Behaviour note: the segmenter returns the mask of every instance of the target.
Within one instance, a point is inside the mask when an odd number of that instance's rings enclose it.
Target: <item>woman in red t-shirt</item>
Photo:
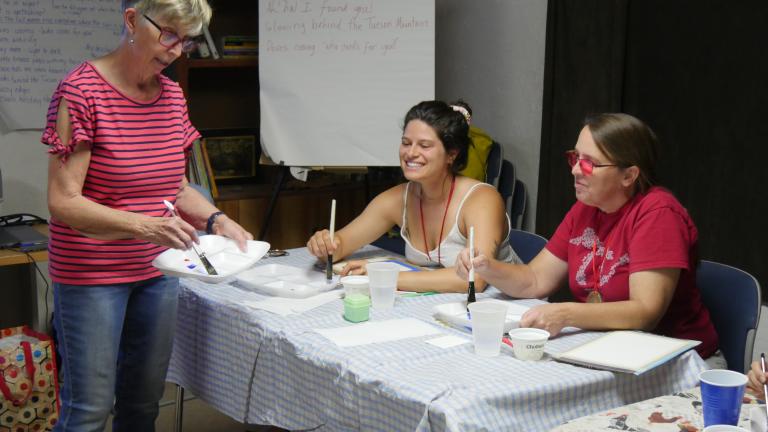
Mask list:
[[[651,129],[641,121],[627,114],[601,114],[587,119],[574,148],[565,153],[573,175],[577,200],[546,246],[528,265],[513,265],[502,263],[480,254],[473,261],[476,274],[509,295],[524,298],[541,298],[551,295],[567,280],[576,302],[546,304],[532,308],[522,317],[521,326],[544,328],[554,335],[567,325],[591,330],[638,329],[676,337],[703,341],[696,349],[705,359],[717,351],[717,335],[695,284],[698,232],[686,210],[669,191],[657,186],[655,170],[657,140]],[[465,278],[470,264],[468,250],[463,250],[457,262],[457,273]]]

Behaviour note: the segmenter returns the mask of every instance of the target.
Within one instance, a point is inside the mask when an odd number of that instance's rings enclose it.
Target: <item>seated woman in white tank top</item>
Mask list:
[[[433,271],[421,272],[401,272],[398,279],[398,290],[411,291],[467,292],[467,281],[458,277],[453,267],[459,252],[468,246],[469,227],[474,225],[475,247],[479,252],[506,262],[520,262],[507,241],[509,224],[501,197],[496,189],[475,180],[456,174],[465,167],[470,140],[468,134],[471,111],[468,105],[461,101],[450,105],[439,101],[426,101],[413,106],[406,115],[399,152],[401,167],[408,182],[391,188],[375,197],[358,217],[336,233],[332,243],[328,230],[318,231],[307,242],[308,251],[322,261],[330,254],[338,261],[379,237],[395,225],[399,225],[406,244],[406,258],[418,265],[441,267]],[[365,274],[365,261],[352,261],[343,269],[342,274]],[[475,284],[476,290],[483,291],[487,283],[478,278]]]

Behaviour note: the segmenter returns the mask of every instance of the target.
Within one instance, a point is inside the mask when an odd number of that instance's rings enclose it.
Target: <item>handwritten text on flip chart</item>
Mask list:
[[[0,117],[9,129],[38,128],[44,124],[44,118],[51,95],[57,84],[73,67],[82,62],[102,55],[116,47],[122,30],[122,21],[119,0],[0,0]]]
[[[264,50],[272,54],[303,55],[313,56],[322,55],[331,55],[339,53],[384,56],[402,47],[401,37],[405,31],[432,31],[433,23],[428,19],[384,11],[375,0],[345,1],[324,0],[320,2],[305,0],[267,0],[266,8],[267,16],[262,17],[262,34],[267,37],[260,39],[260,50]]]

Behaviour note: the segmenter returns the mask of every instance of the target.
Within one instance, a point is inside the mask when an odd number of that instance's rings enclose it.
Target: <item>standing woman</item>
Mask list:
[[[179,279],[161,275],[151,264],[154,258],[168,248],[188,249],[197,239],[197,229],[233,238],[242,250],[252,236],[189,186],[184,174],[186,151],[199,134],[189,122],[185,98],[178,85],[160,73],[183,53],[195,49],[195,38],[212,15],[206,0],[123,0],[124,34],[118,47],[107,55],[79,65],[60,82],[52,97],[42,142],[50,146],[48,201],[51,216],[49,256],[49,271],[54,284],[54,325],[62,361],[61,413],[55,431],[102,431],[109,413],[114,409],[113,431],[153,431],[163,390],[173,336]],[[170,216],[162,200],[174,201],[180,217]]]
[[[568,325],[591,330],[634,329],[652,331],[663,335],[703,341],[696,349],[703,358],[710,357],[717,349],[718,338],[695,283],[697,256],[698,232],[687,211],[670,192],[656,185],[655,169],[657,140],[651,129],[638,119],[626,114],[602,114],[587,119],[573,150],[566,153],[573,177],[577,200],[544,249],[527,265],[510,265],[501,263],[482,255],[474,259],[475,272],[509,295],[522,298],[539,298],[549,296],[567,281],[577,302],[547,304],[532,308],[522,317],[521,326],[542,328],[555,335]],[[469,255],[466,249],[460,255],[457,271],[464,276],[470,264]]]
[[[450,105],[440,101],[424,101],[412,107],[405,116],[399,154],[402,171],[408,182],[389,189],[375,197],[360,215],[336,234],[331,242],[328,230],[319,231],[308,240],[307,247],[310,253],[323,261],[331,253],[335,260],[339,260],[376,239],[395,225],[400,226],[407,260],[417,265],[438,268],[431,272],[400,272],[397,285],[399,290],[416,291],[467,292],[467,279],[458,279],[453,268],[458,253],[467,246],[470,226],[475,226],[475,244],[482,252],[505,262],[520,262],[508,242],[509,224],[501,197],[493,186],[457,174],[466,164],[469,144],[470,109],[464,102],[456,102]],[[346,274],[365,274],[365,261],[351,261],[341,273]],[[475,283],[479,292],[487,285],[479,277]]]

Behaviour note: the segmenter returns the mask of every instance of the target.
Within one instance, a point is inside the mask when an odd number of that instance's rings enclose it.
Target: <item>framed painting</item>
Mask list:
[[[224,180],[251,180],[255,178],[257,173],[257,164],[261,153],[258,141],[258,131],[251,129],[217,129],[200,131],[203,136],[203,140],[215,181]]]

